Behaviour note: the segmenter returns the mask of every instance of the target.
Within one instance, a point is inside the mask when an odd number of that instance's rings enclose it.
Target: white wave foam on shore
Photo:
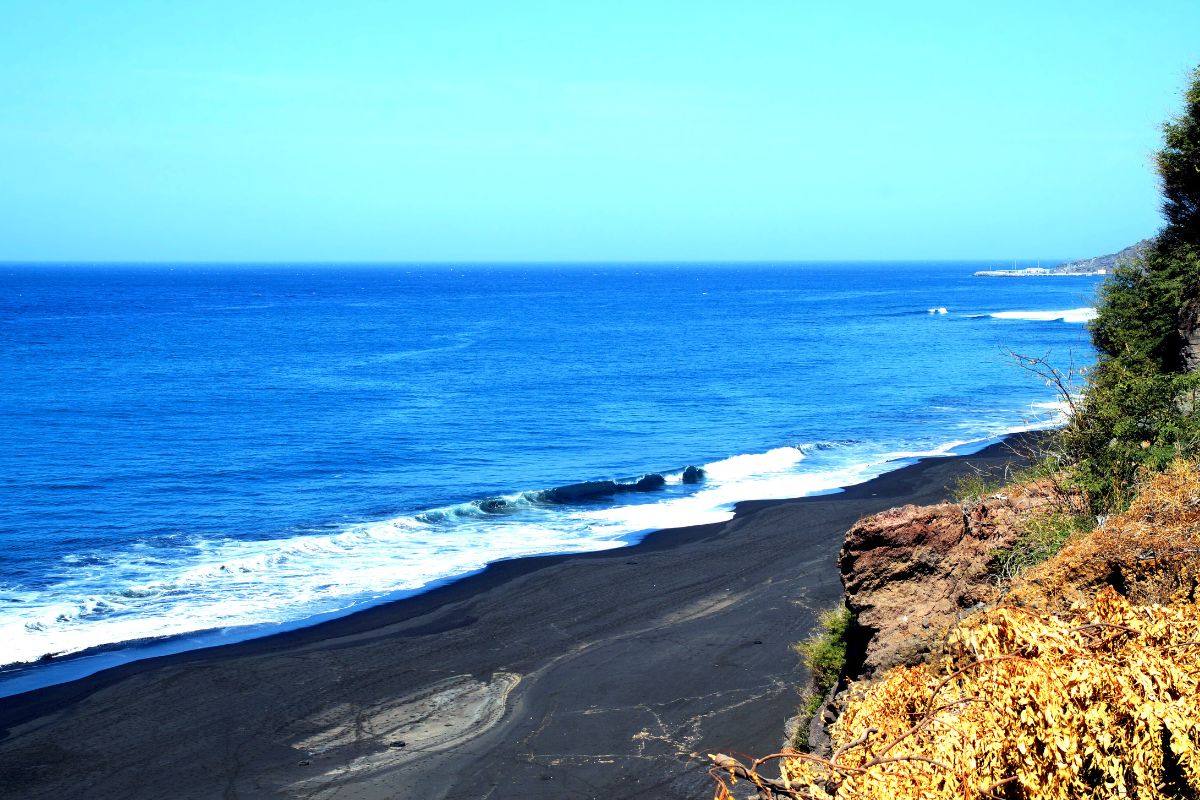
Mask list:
[[[253,625],[292,625],[314,616],[342,612],[481,570],[490,562],[528,556],[596,551],[626,546],[652,530],[729,520],[736,502],[800,497],[858,484],[921,457],[946,455],[1015,431],[1050,427],[1061,422],[1061,408],[1045,403],[1031,411],[1033,422],[1016,426],[970,426],[977,436],[923,449],[896,451],[866,442],[780,447],[762,453],[740,454],[706,464],[703,484],[682,485],[680,473],[667,474],[664,488],[572,503],[551,502],[544,491],[505,495],[501,513],[490,513],[479,501],[350,526],[336,533],[311,533],[264,540],[221,539],[197,541],[189,547],[167,550],[141,543],[118,553],[98,553],[64,567],[62,579],[55,585],[35,591],[7,586],[0,609],[0,639],[6,643],[0,660],[6,665],[33,662],[47,654],[66,655],[106,645]]]

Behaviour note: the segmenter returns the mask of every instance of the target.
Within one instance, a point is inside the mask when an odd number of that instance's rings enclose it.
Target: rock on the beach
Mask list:
[[[864,518],[848,531],[838,562],[849,608],[856,613],[861,632],[867,638],[861,673],[867,676],[896,665],[920,663],[948,628],[977,605],[995,599],[996,587],[988,568],[996,550],[1011,547],[1023,532],[1022,517],[1032,510],[1061,502],[1061,496],[1048,484],[1034,483],[993,495],[967,507],[953,503],[925,506],[907,505]]]

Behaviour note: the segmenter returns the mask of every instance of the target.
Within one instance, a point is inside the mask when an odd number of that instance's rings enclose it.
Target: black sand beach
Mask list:
[[[744,503],[729,523],[657,532],[635,547],[593,554],[514,560],[423,595],[287,634],[129,664],[76,682],[0,700],[0,798],[448,798],[702,798],[712,795],[704,754],[720,748],[764,755],[782,745],[784,720],[794,712],[805,676],[788,646],[808,633],[818,612],[839,602],[842,592],[835,563],[845,530],[859,517],[899,504],[939,502],[958,476],[976,467],[996,471],[1017,458],[1004,443],[972,456],[928,459],[837,494],[793,501]]]

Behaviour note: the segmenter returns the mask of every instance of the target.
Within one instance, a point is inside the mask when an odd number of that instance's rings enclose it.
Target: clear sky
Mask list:
[[[1087,256],[1114,250],[1152,233],[1160,225],[1151,159],[1163,119],[1177,112],[1189,69],[1200,62],[1200,2],[1155,0],[875,2],[654,2],[523,2],[181,2],[0,0],[0,260],[254,261],[1024,259]]]

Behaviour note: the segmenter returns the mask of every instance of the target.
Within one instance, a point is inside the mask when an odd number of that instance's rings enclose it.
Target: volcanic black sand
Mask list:
[[[760,755],[778,750],[805,676],[789,646],[809,633],[819,612],[840,602],[842,591],[835,563],[845,530],[860,517],[898,504],[940,502],[960,475],[975,467],[997,471],[1016,457],[1001,443],[972,456],[928,459],[840,493],[795,501],[744,503],[729,523],[661,531],[635,547],[593,554],[513,560],[423,595],[287,634],[129,664],[76,682],[0,700],[0,797],[7,798],[365,798],[706,798],[712,790],[704,754],[721,748]]]

